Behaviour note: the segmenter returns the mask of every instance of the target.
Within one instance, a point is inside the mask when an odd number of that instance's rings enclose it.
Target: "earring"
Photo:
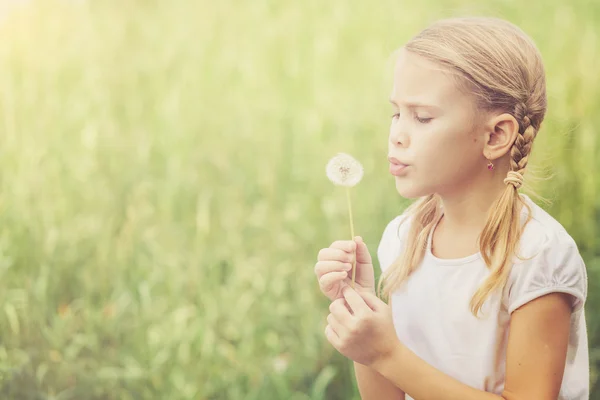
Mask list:
[[[494,165],[491,161],[491,160],[488,159],[489,162],[488,162],[487,166],[488,170],[492,170],[494,169]]]

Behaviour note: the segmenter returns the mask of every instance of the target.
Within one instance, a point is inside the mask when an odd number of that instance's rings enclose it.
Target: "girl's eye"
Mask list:
[[[419,118],[419,117],[415,115],[415,119],[420,123],[425,124],[430,122],[433,118]],[[396,113],[391,116],[393,120],[398,118],[400,114],[398,113]]]

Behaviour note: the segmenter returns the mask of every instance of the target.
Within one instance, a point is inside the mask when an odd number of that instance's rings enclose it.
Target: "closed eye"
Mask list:
[[[419,118],[416,114],[414,118],[420,123],[425,124],[430,122],[433,118]],[[392,115],[392,119],[396,119],[401,115],[398,113],[396,113]]]

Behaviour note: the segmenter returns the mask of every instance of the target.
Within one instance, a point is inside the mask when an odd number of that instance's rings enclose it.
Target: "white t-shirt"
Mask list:
[[[479,314],[484,319],[478,319],[471,313],[469,305],[472,296],[489,273],[480,253],[457,259],[439,259],[432,254],[430,233],[424,260],[405,284],[391,295],[394,325],[400,341],[429,364],[469,386],[500,395],[504,389],[507,343],[511,313],[520,306],[538,297],[553,292],[564,292],[574,295],[569,346],[559,400],[587,400],[589,396],[589,372],[588,345],[584,307],[587,291],[587,272],[575,242],[558,221],[533,202],[527,195],[520,194],[532,209],[532,218],[523,231],[519,255],[530,260],[523,261],[513,257],[513,268],[500,300],[498,294],[488,297]],[[384,230],[377,252],[382,272],[400,255],[410,224],[410,218],[403,214],[393,219]],[[528,210],[524,207],[520,218],[524,224]],[[407,400],[412,399],[407,393]]]

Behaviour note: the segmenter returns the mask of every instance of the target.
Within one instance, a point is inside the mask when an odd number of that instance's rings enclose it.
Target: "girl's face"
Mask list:
[[[402,49],[395,65],[393,89],[389,100],[393,102],[394,114],[391,123],[389,138],[389,156],[394,157],[407,166],[401,170],[394,173],[397,190],[402,197],[415,198],[435,193],[442,195],[449,195],[471,186],[487,172],[487,161],[483,155],[484,133],[475,121],[477,115],[474,100],[457,89],[455,79],[440,66],[419,56]]]

